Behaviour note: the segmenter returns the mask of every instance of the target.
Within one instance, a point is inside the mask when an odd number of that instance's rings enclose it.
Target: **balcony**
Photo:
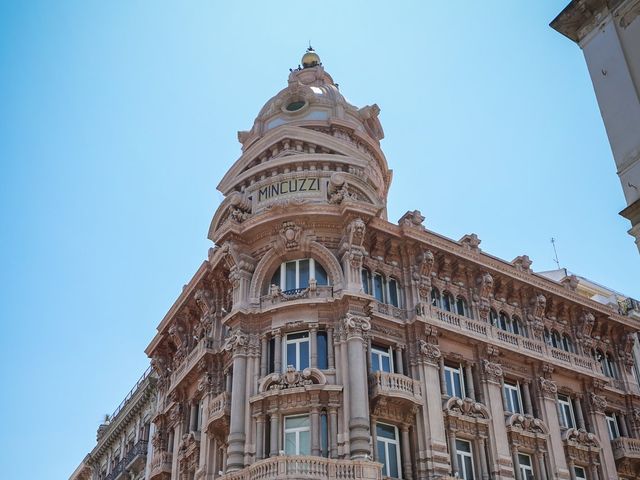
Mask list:
[[[640,465],[640,439],[620,437],[611,441],[614,457],[616,461],[625,459],[637,461]]]
[[[145,440],[139,440],[124,457],[125,470],[137,471],[141,471],[144,467],[146,463],[147,454],[148,448],[148,442]]]
[[[374,300],[369,304],[373,314],[381,314],[393,318],[401,320],[407,320],[407,315],[406,311],[400,308],[394,306],[390,304],[384,303]]]
[[[385,397],[391,399],[395,399],[403,403],[420,405],[422,402],[422,391],[420,382],[401,374],[377,371],[371,374],[370,379],[370,397],[373,400],[379,397]]]
[[[122,459],[116,463],[109,473],[109,474],[106,475],[105,480],[114,480],[118,479],[125,473],[124,464],[124,459]]]
[[[171,375],[170,380],[170,385],[169,392],[176,388],[175,387],[188,378],[190,374],[198,363],[205,355],[209,353],[214,354],[214,349],[213,340],[209,338],[202,338],[199,342],[188,354],[181,363]]]
[[[151,469],[150,473],[149,480],[168,480],[171,478],[172,464],[172,454],[165,451],[155,452],[151,464]]]
[[[229,425],[230,405],[230,393],[225,391],[209,400],[208,413],[207,430],[212,431],[226,431]]]
[[[382,464],[364,460],[339,460],[313,456],[286,456],[282,455],[259,461],[239,471],[226,474],[220,477],[220,480],[259,480],[282,479],[297,480],[302,478],[308,480],[382,480]]]
[[[507,332],[482,321],[475,320],[433,307],[432,308],[432,317],[444,328],[462,333],[467,336],[475,338],[482,337],[494,343],[523,354],[546,360],[550,358],[570,369],[577,369],[601,376],[602,372],[598,364],[592,359],[551,347],[540,341]]]
[[[290,290],[282,290],[278,287],[272,288],[268,294],[260,297],[260,304],[261,308],[269,308],[276,305],[299,300],[324,300],[333,298],[333,286],[317,285],[313,284],[306,288],[302,288]]]

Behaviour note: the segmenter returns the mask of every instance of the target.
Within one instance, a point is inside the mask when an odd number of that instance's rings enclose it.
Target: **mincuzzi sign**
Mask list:
[[[257,189],[257,201],[260,202],[264,201],[283,195],[295,193],[310,192],[320,192],[320,183],[319,178],[314,178],[304,177],[278,181]]]

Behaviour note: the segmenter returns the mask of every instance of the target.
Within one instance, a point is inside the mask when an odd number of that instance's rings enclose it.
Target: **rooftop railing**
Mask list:
[[[116,409],[109,418],[110,421],[114,420],[117,416],[131,399],[145,381],[151,374],[153,370],[151,366],[149,366],[142,375],[136,383],[128,393]]]

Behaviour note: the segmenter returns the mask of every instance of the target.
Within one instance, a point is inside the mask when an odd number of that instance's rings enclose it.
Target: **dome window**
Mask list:
[[[292,112],[297,111],[304,107],[306,103],[305,101],[293,101],[286,106],[286,110]]]

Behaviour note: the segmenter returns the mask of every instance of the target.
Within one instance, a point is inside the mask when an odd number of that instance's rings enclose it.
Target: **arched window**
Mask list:
[[[544,339],[546,344],[550,346],[552,346],[552,344],[551,335],[549,331],[545,326],[544,331]]]
[[[283,292],[291,292],[308,288],[311,279],[315,279],[317,285],[328,285],[328,277],[326,271],[320,263],[311,258],[283,262],[275,271],[270,284],[279,286]]]
[[[441,307],[441,300],[440,293],[436,287],[432,287],[431,292],[431,305],[436,307],[439,308]]]
[[[471,312],[471,311],[468,307],[467,301],[464,297],[458,296],[456,300],[456,311],[458,315],[465,316],[470,318],[472,317]]]
[[[563,333],[562,338],[562,349],[565,351],[572,353],[574,352],[572,342],[569,336]]]
[[[496,311],[492,308],[489,313],[489,318],[491,325],[496,326],[498,325],[498,315]]]
[[[606,376],[616,379],[618,378],[618,371],[617,366],[614,359],[611,354],[607,352],[604,359],[604,363],[605,367],[604,371]]]
[[[521,321],[519,317],[514,315],[512,318],[513,329],[513,333],[517,335],[526,336],[526,332]]]
[[[560,349],[562,345],[560,334],[555,330],[551,330],[551,339],[552,345],[555,349],[556,348]]]
[[[399,292],[399,288],[397,280],[393,278],[389,278],[388,285],[387,284],[389,294],[387,303],[389,303],[395,307],[400,307],[399,300],[400,297]]]
[[[442,296],[442,308],[447,311],[451,312],[454,311],[455,303],[454,296],[450,293],[445,291]]]
[[[511,320],[508,314],[502,311],[499,314],[499,322],[498,324],[499,328],[505,331],[511,332],[512,330],[511,324]]]

